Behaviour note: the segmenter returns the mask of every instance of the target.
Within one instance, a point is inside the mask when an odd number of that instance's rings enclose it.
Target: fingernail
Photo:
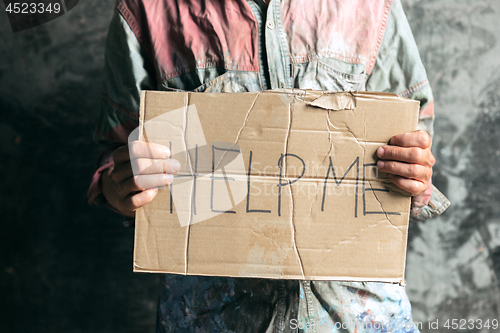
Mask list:
[[[169,158],[171,155],[170,149],[166,147],[163,149],[163,152],[166,158]]]
[[[377,166],[379,169],[384,167],[385,163],[384,161],[378,161],[377,164]]]
[[[166,186],[167,185],[172,184],[174,177],[174,176],[170,174],[166,174],[165,177]]]
[[[171,163],[171,165],[173,172],[178,172],[176,171],[180,170],[180,163],[176,160],[172,160]]]
[[[379,157],[383,157],[383,156],[385,152],[384,148],[382,147],[381,147],[377,150],[377,154]]]
[[[158,188],[156,187],[152,189],[156,192],[158,192]]]

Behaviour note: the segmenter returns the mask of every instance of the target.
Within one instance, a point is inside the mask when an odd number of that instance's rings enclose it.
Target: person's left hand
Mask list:
[[[388,177],[394,184],[412,194],[412,196],[417,196],[423,193],[427,189],[432,173],[432,167],[435,163],[435,159],[431,151],[432,140],[427,132],[419,130],[418,131],[396,135],[391,138],[388,145],[384,145],[377,150],[377,154],[380,159],[377,163],[378,169],[382,172],[388,173]]]

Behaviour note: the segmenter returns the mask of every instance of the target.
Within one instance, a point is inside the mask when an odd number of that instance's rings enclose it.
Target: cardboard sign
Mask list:
[[[377,148],[387,143],[393,135],[413,131],[417,128],[418,102],[383,93],[353,92],[336,93],[306,90],[284,90],[253,93],[220,94],[146,91],[141,95],[140,125],[134,134],[138,140],[167,145],[181,165],[172,185],[161,189],[153,201],[136,212],[134,271],[198,275],[287,279],[404,282],[404,275],[410,203],[410,196],[395,187],[375,166]]]

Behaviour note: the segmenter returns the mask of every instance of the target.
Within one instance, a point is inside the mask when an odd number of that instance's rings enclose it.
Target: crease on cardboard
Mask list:
[[[351,242],[358,238],[363,231],[368,228],[373,228],[385,222],[388,222],[396,228],[397,228],[400,233],[401,231],[398,227],[394,226],[390,220],[381,220],[376,223],[364,226],[362,229],[358,230],[358,232],[350,237],[339,241],[332,247],[327,250],[326,251],[330,252],[342,244]]]
[[[143,90],[141,93],[140,108],[144,112],[140,112],[139,121],[139,127],[138,140],[147,142],[145,138],[144,137],[144,120],[145,116],[146,104],[147,92]],[[144,243],[144,248],[146,255],[148,266],[150,263],[150,258],[147,246]],[[134,264],[133,262],[134,267],[139,268],[137,269],[142,269],[142,267],[136,263],[135,258],[134,259]],[[146,232],[149,230],[149,221],[147,217],[145,215],[146,221],[145,225],[148,226]],[[135,256],[135,250],[134,252],[134,258]],[[142,209],[144,208],[139,208]]]
[[[278,92],[279,94],[278,95],[281,100],[285,105],[289,105],[294,103],[295,102],[303,102],[307,93],[307,91],[303,89],[299,89],[295,88],[292,89],[288,88],[285,88],[281,89],[276,89],[266,92],[274,93]]]
[[[364,135],[363,158],[363,168],[366,161],[366,153],[367,137],[366,119],[366,112],[363,112],[363,119],[364,131]],[[371,187],[371,182],[370,185]]]
[[[331,139],[331,134],[334,132],[329,128],[333,128],[339,131],[343,130],[341,129],[336,127],[331,121],[331,114],[332,110],[327,110],[327,130],[329,133],[330,151],[329,149],[328,155],[329,155],[331,151],[334,144]],[[344,122],[346,132],[349,132],[353,138],[361,148],[365,149],[363,145],[362,145],[357,137],[347,123],[348,122]],[[353,114],[355,115],[354,109],[352,109]],[[366,139],[364,143],[366,144]],[[311,131],[309,132],[313,132],[315,131]],[[365,132],[365,136],[366,138],[366,134]]]
[[[327,114],[326,118],[327,122],[327,129],[328,133],[329,145],[330,145],[329,150],[325,156],[322,162],[323,164],[327,161],[326,160],[331,153],[334,148],[334,145],[332,141],[332,132],[330,129],[330,127],[336,128],[335,127],[331,121],[330,116],[330,114],[331,110],[327,110]]]
[[[307,105],[312,106],[318,107],[327,110],[327,130],[329,133],[329,138],[330,148],[328,152],[323,161],[325,164],[326,159],[330,154],[334,146],[331,136],[332,132],[330,128],[339,129],[334,126],[331,120],[330,115],[331,111],[350,110],[355,115],[355,111],[357,103],[356,96],[353,92],[338,92],[336,93],[324,93],[319,97],[310,102],[306,103]],[[366,152],[366,126],[365,129],[365,146],[362,145],[357,137],[345,121],[345,127],[348,133],[349,132],[360,147]]]
[[[184,274],[187,275],[188,271],[188,260],[189,242],[189,238],[193,212],[192,211],[193,208],[192,205],[189,205],[189,222],[186,229],[185,248],[184,254],[185,264]],[[185,95],[185,106],[184,129],[183,137],[184,147],[184,151],[188,152],[187,143],[187,138],[188,116],[188,110],[190,98],[190,94],[188,91]],[[191,155],[189,154],[186,156],[190,157],[186,160],[188,161],[190,170],[193,170],[192,166]],[[195,181],[193,181],[193,186],[191,189],[190,197],[192,203],[192,198],[194,194]],[[196,175],[193,176],[196,177]]]
[[[238,144],[239,139],[242,132],[245,126],[247,125],[250,113],[253,109],[257,100],[260,95],[260,92],[256,94],[255,97],[246,114],[244,122],[242,126],[239,130],[235,140],[234,144]]]
[[[364,145],[362,144],[351,129],[347,124],[348,123],[344,123],[348,132],[351,134],[354,139],[362,149],[366,152],[366,146],[367,142],[366,135],[366,125],[365,128],[365,132],[364,136],[365,138]]]
[[[309,215],[311,218],[309,219],[308,228],[310,227],[313,215],[313,208],[318,199],[319,196],[321,191],[318,190],[321,185],[320,184],[319,176],[320,172],[320,168],[318,167],[315,172],[313,176],[309,178],[314,180],[315,187],[315,191],[316,195],[315,194],[314,198],[311,203],[309,211]],[[329,151],[325,156],[322,162],[324,164],[332,149],[331,150],[331,146]],[[332,144],[331,138],[331,134],[328,128],[328,123],[327,125],[327,131],[329,132],[329,136],[330,144]],[[329,112],[327,113],[328,117],[329,117]],[[308,177],[304,178],[308,180]],[[329,121],[328,118],[327,121]],[[318,132],[320,131],[315,131]]]
[[[276,245],[279,249],[284,249],[271,237],[267,236],[263,233],[255,231],[253,228],[250,228],[250,229],[254,235],[260,236],[264,237]]]
[[[304,267],[296,242],[296,234],[295,223],[294,218],[295,220],[294,200],[292,186],[287,186],[290,193],[291,202],[290,207],[291,212],[290,215],[290,219],[293,244],[294,251],[297,257],[300,266],[301,272],[303,279],[305,279]],[[288,105],[289,116],[289,120],[287,134],[285,140],[285,157],[288,153],[289,139],[291,131],[292,121],[292,109],[295,102],[290,102]],[[290,180],[288,176],[288,170],[286,162],[288,158],[284,157],[282,166],[285,171],[285,178],[289,184]]]
[[[307,90],[302,90],[304,89],[299,90],[298,92],[294,91],[296,89],[291,89],[291,96],[293,97],[294,103],[300,102],[304,102],[305,99],[307,95]]]
[[[237,135],[234,144],[230,147],[238,146],[238,144],[239,138],[243,130],[246,126],[248,122],[249,116],[254,107],[256,102],[260,95],[260,91],[256,93],[254,98],[247,112],[245,117],[244,122]],[[218,170],[221,164],[224,160],[226,156],[229,152],[229,150],[226,150],[223,155],[214,167],[214,170]],[[221,171],[223,172],[225,179],[225,184],[229,194],[230,192],[231,193],[229,182],[226,176],[227,176],[224,170]],[[231,201],[232,207],[236,207],[233,196],[230,194],[229,197]],[[212,159],[215,159],[215,156],[212,156]]]
[[[396,228],[401,234],[401,230],[395,226],[387,213],[384,208],[379,198],[376,193],[376,191],[371,191],[379,204],[380,207],[386,217],[386,218],[394,228]],[[364,112],[364,118],[363,122],[364,126],[364,132],[365,144],[363,160],[363,165],[365,164],[366,154],[366,144],[368,140],[367,139],[366,116],[366,112]],[[371,180],[367,178],[366,182],[367,181],[369,185],[373,190],[373,185]]]
[[[321,186],[319,180],[315,180],[317,181],[314,181],[315,187],[315,192],[316,194],[313,199],[310,206],[309,213],[310,219],[309,219],[307,227],[310,228],[312,220],[314,215],[313,212],[313,208],[315,204],[318,200],[318,197],[321,196],[319,188]],[[319,174],[319,171],[318,172]]]
[[[363,148],[364,149],[363,156],[363,173],[364,171],[364,167],[366,160],[366,145],[368,141],[367,137],[366,118],[366,112],[363,112],[363,120],[364,136],[365,144]],[[384,214],[391,224],[392,225],[394,226],[394,224],[389,220],[388,215],[381,205],[381,208],[384,213]],[[373,186],[372,183],[370,179],[364,180],[367,181],[371,189],[372,188],[373,190]],[[380,201],[378,198],[375,193],[375,191],[371,191],[375,196],[380,205]]]
[[[376,191],[371,191],[373,194],[378,203],[379,203],[380,207],[389,223],[401,233],[401,230],[397,227],[394,224],[387,213],[382,204],[379,198],[376,193]],[[365,144],[363,148],[364,149],[363,160],[363,165],[365,164],[366,158],[366,145],[368,141],[367,137],[366,118],[366,112],[363,113],[364,117],[363,121],[364,127],[364,134]],[[370,179],[366,179],[371,189],[372,188],[373,190],[373,185],[371,180]]]
[[[352,92],[326,92],[321,94],[318,98],[306,103],[308,106],[312,106],[321,108],[327,110],[333,111],[348,110],[354,110],[356,107],[356,98]]]
[[[239,139],[241,134],[243,130],[246,126],[248,122],[249,116],[254,107],[256,102],[260,95],[259,91],[257,94],[256,92],[254,99],[247,112],[242,126],[239,130],[234,143],[233,146],[238,144]],[[217,165],[215,166],[214,170],[218,170],[220,165],[229,151],[227,150],[221,158]],[[229,187],[227,179],[226,181],[226,185]],[[214,156],[212,156],[212,159],[214,159]]]
[[[146,95],[147,93],[144,89],[141,94],[140,107],[141,111],[142,109],[144,111],[140,112],[139,119],[139,132],[138,139],[142,141],[144,140],[143,134],[144,126],[144,122],[146,106]]]
[[[391,220],[383,207],[383,205],[379,198],[378,197],[375,191],[371,191],[373,194],[375,198],[379,204],[381,209],[386,217],[386,218],[391,224],[394,228],[396,228],[401,234],[401,230],[393,224],[392,220]],[[368,184],[369,183],[371,188],[373,188],[371,182],[371,180],[368,180]]]

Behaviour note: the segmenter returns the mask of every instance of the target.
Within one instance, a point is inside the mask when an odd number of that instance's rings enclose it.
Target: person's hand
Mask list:
[[[384,145],[377,150],[377,154],[380,159],[377,163],[378,169],[382,172],[388,173],[388,177],[394,184],[412,194],[412,196],[417,196],[423,193],[427,189],[432,173],[432,167],[435,163],[435,159],[431,151],[432,140],[427,132],[419,130],[415,132],[401,134],[393,136],[389,142],[389,145]]]
[[[180,168],[179,162],[173,159],[169,159],[171,153],[168,147],[156,144],[135,141],[127,145],[123,146],[115,150],[113,154],[114,166],[107,169],[101,174],[101,191],[106,198],[109,204],[126,216],[133,217],[135,213],[135,210],[151,202],[158,192],[158,187],[167,185],[172,183],[173,179],[173,173],[177,172]],[[134,168],[131,167],[133,162]]]

